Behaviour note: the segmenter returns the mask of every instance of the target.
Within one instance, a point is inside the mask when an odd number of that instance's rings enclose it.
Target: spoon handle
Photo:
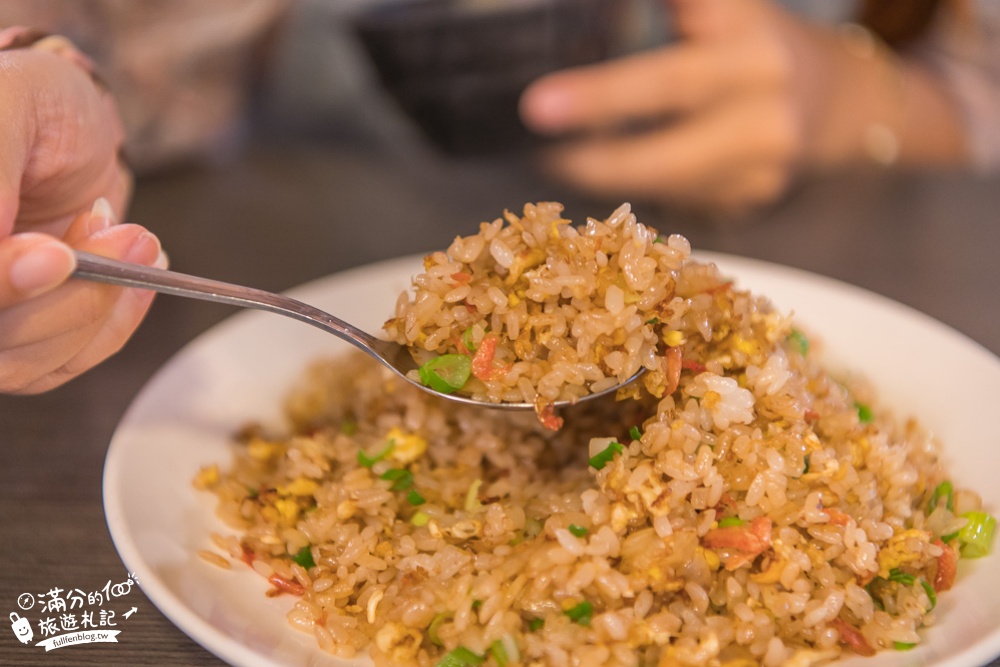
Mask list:
[[[380,340],[332,315],[300,301],[279,294],[176,272],[114,260],[75,250],[78,265],[73,276],[81,279],[129,287],[146,289],[168,294],[267,311],[287,316],[312,325],[332,334],[361,349],[405,380],[424,391],[459,402],[484,407],[511,410],[535,410],[534,403],[492,403],[475,400],[471,397],[458,394],[442,395],[409,375],[418,366],[406,347],[390,341]],[[578,399],[587,400],[615,392],[619,387],[613,386]],[[641,368],[627,383],[636,379],[645,369]],[[557,400],[556,407],[562,407],[570,402]]]
[[[261,290],[171,271],[119,261],[75,250],[77,264],[73,277],[104,283],[146,289],[168,294],[273,312],[291,317],[313,325],[363,349],[377,358],[378,354],[371,348],[381,349],[384,342],[328,313],[289,297]]]

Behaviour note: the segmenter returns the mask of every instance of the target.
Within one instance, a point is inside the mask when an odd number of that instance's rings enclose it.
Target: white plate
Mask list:
[[[270,599],[262,595],[268,585],[261,577],[238,565],[230,572],[205,564],[195,553],[210,546],[209,533],[226,530],[214,516],[214,496],[194,491],[190,482],[201,465],[229,462],[228,436],[248,420],[280,424],[280,407],[286,391],[311,360],[347,349],[346,344],[313,328],[273,314],[247,311],[237,314],[189,344],[154,376],[127,411],[110,445],[105,466],[104,497],[108,526],[122,559],[154,604],[185,633],[220,658],[240,667],[271,667],[369,664],[367,660],[339,661],[319,651],[312,636],[291,629],[283,618],[292,601],[286,596]],[[888,299],[836,281],[784,267],[729,256],[704,253],[700,257],[714,261],[741,286],[769,296],[780,310],[794,310],[800,323],[823,338],[830,359],[839,366],[863,372],[875,383],[887,405],[919,418],[942,438],[956,481],[981,492],[994,514],[1000,507],[1000,430],[988,420],[996,415],[997,388],[1000,384],[1000,359],[939,322]],[[923,631],[927,641],[908,653],[884,652],[870,659],[853,658],[840,664],[876,667],[891,665],[979,666],[1000,653],[1000,556],[962,562],[955,590],[941,596],[936,627]],[[410,257],[372,265],[322,279],[293,291],[293,295],[375,333],[399,295],[420,268],[420,258]]]

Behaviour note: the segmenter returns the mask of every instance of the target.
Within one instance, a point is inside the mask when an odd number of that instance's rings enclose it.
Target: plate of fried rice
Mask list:
[[[517,413],[455,403],[406,384],[345,343],[289,319],[243,311],[193,341],[155,375],[130,406],[111,442],[104,471],[105,510],[115,546],[149,598],[180,629],[223,660],[238,666],[635,666],[984,665],[1000,653],[1000,562],[991,552],[999,499],[1000,437],[989,421],[1000,379],[998,357],[943,324],[884,297],[818,275],[754,260],[691,250],[685,238],[645,227],[625,204],[608,216],[571,224],[558,204],[539,203],[482,223],[438,253],[383,262],[323,278],[291,292],[294,297],[411,346],[421,366],[418,379],[439,392],[458,392],[486,402],[528,402],[537,410]],[[614,395],[554,411],[554,401],[575,400],[641,370],[642,377]]]

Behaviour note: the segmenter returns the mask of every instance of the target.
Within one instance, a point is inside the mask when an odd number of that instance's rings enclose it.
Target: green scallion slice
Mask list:
[[[395,439],[390,439],[379,451],[371,455],[367,455],[364,451],[359,450],[357,454],[357,460],[359,465],[363,467],[370,468],[377,462],[385,458],[393,450],[395,443]]]
[[[475,344],[473,338],[473,327],[469,326],[462,332],[461,339],[463,345],[469,353],[475,352],[477,346]]]
[[[954,494],[952,482],[946,480],[942,482],[936,487],[928,504],[928,514],[934,511],[938,506],[942,498],[946,499],[945,508],[952,512],[954,508]]]
[[[463,646],[459,646],[448,653],[437,663],[436,667],[466,667],[482,665],[485,661],[485,657],[478,654]]]
[[[498,667],[506,667],[509,665],[510,661],[506,648],[501,640],[495,640],[490,646],[490,655],[492,656]]]
[[[442,643],[438,633],[441,624],[450,619],[453,615],[449,612],[443,612],[435,615],[427,629],[427,636],[431,643],[437,646],[442,646]]]
[[[916,582],[916,577],[913,575],[902,571],[897,568],[890,569],[888,580],[894,582],[900,583],[906,586],[911,586]]]
[[[380,479],[393,482],[389,490],[396,491],[401,491],[409,489],[413,484],[413,473],[407,469],[391,468],[380,475]]]
[[[996,522],[995,518],[987,513],[979,511],[971,511],[960,515],[969,521],[958,532],[957,539],[960,545],[960,553],[962,558],[980,558],[990,553]]]
[[[530,632],[536,632],[542,628],[545,623],[544,618],[532,618],[528,623],[528,628]]]
[[[642,434],[640,429],[636,426],[632,426],[629,430],[629,436],[634,440],[640,440]]]
[[[468,355],[454,354],[447,354],[433,358],[418,368],[418,372],[422,383],[441,393],[450,394],[462,388],[468,380],[471,374],[471,359]]]
[[[900,651],[906,651],[911,650],[918,645],[915,643],[908,643],[895,641],[893,645],[895,650]]]
[[[603,469],[607,464],[613,460],[615,454],[622,452],[624,448],[622,444],[613,441],[603,450],[589,459],[589,465],[598,470]]]
[[[856,401],[854,405],[857,411],[859,420],[863,425],[869,423],[874,419],[874,414],[870,406]]]
[[[936,593],[932,585],[926,581],[920,578],[919,582],[923,588],[929,600],[931,607],[927,610],[930,611],[936,607],[937,601]]]
[[[810,344],[808,338],[800,331],[794,328],[788,336],[789,341],[800,354],[802,356],[806,356],[809,350]]]
[[[593,607],[591,603],[584,601],[563,612],[567,617],[574,622],[580,625],[589,626],[593,613]]]
[[[736,526],[743,526],[746,522],[738,516],[730,516],[722,518],[718,522],[718,527],[721,528]]]
[[[295,554],[291,556],[291,560],[307,570],[311,569],[316,565],[309,545],[303,547]]]
[[[427,525],[431,517],[426,513],[422,511],[418,511],[413,514],[410,520],[411,524],[416,527],[422,527]]]
[[[567,527],[570,533],[577,537],[583,537],[588,534],[589,531],[588,528],[574,524],[571,524]]]
[[[407,496],[407,500],[410,505],[417,506],[421,505],[426,503],[426,499],[419,493],[415,490],[411,489]]]
[[[888,584],[887,580],[881,577],[876,576],[865,588],[871,598],[876,609],[883,611],[885,610],[882,594],[884,589]]]

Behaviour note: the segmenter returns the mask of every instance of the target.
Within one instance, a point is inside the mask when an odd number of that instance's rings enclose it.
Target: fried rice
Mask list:
[[[766,300],[740,289],[712,265],[693,261],[686,239],[658,235],[623,206],[606,219],[571,227],[556,204],[539,204],[495,221],[426,260],[413,292],[402,295],[387,332],[432,354],[475,354],[490,335],[497,341],[468,392],[485,400],[551,401],[584,394],[645,367],[645,376],[618,396],[568,408],[558,432],[545,427],[533,416],[459,405],[415,389],[359,354],[318,362],[287,401],[287,432],[248,427],[239,434],[231,468],[206,467],[195,482],[218,496],[218,514],[234,533],[214,536],[216,550],[203,554],[207,562],[242,560],[271,582],[270,594],[296,597],[287,622],[314,635],[321,649],[346,658],[367,652],[375,665],[622,665],[806,666],[920,644],[921,628],[934,624],[936,598],[953,584],[959,555],[982,555],[970,528],[993,529],[975,493],[952,489],[933,438],[913,420],[898,421],[878,404],[871,388],[856,378],[836,377],[822,365],[820,346]]]

